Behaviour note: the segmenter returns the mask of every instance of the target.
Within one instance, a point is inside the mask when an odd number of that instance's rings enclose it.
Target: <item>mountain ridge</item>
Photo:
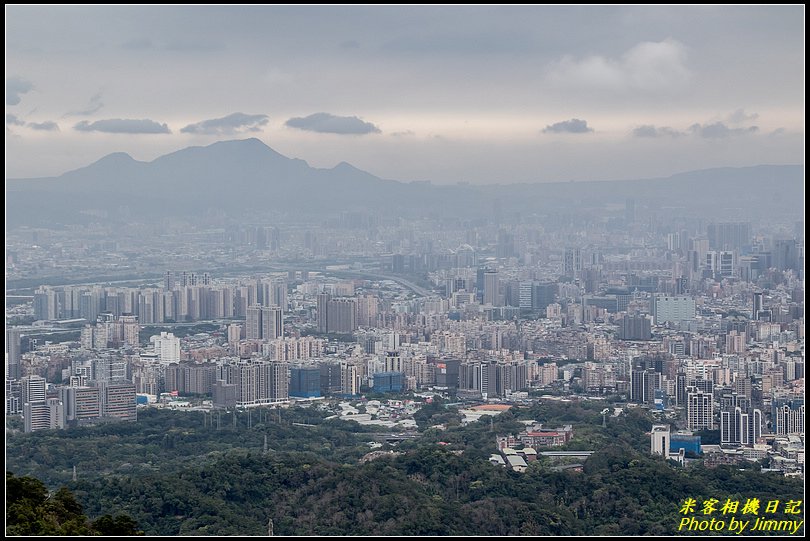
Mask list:
[[[694,206],[696,210],[710,208],[721,202],[727,207],[760,206],[760,210],[777,211],[780,205],[792,212],[803,211],[803,165],[762,165],[746,167],[724,167],[676,173],[668,177],[595,181],[479,185],[459,184],[452,185],[382,179],[343,161],[331,168],[313,168],[304,160],[284,156],[255,137],[184,148],[148,161],[137,161],[125,152],[111,153],[84,167],[54,177],[6,180],[7,224],[31,223],[31,217],[45,215],[63,224],[82,210],[138,206],[146,218],[198,214],[201,209],[219,208],[228,212],[287,210],[299,203],[297,212],[319,214],[352,210],[414,216],[435,213],[463,216],[472,213],[487,213],[494,201],[499,201],[505,212],[535,213],[621,204],[628,198],[636,198],[641,205],[662,206]],[[713,201],[708,207],[702,199]]]

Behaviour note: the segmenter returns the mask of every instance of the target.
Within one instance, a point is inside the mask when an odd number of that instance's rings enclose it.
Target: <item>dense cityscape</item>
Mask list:
[[[800,225],[762,232],[747,222],[709,222],[703,230],[649,231],[630,199],[619,216],[575,233],[546,231],[542,225],[485,225],[453,231],[403,225],[377,226],[369,215],[343,215],[334,229],[290,227],[282,224],[209,232],[196,248],[198,258],[217,264],[212,254],[226,252],[243,265],[301,269],[263,273],[167,270],[157,279],[136,284],[39,285],[26,296],[11,292],[7,320],[28,323],[7,330],[7,414],[20,414],[27,408],[26,431],[109,417],[135,420],[135,394],[150,404],[169,404],[178,396],[198,396],[197,407],[248,407],[330,395],[357,397],[363,391],[395,392],[433,390],[479,400],[528,400],[530,391],[604,399],[608,397],[653,409],[676,431],[719,431],[721,445],[708,449],[728,460],[773,458],[773,464],[786,473],[801,471],[803,420],[803,245]],[[70,246],[49,230],[14,231],[7,236],[10,277],[30,277],[52,260],[67,265],[93,250],[93,233],[73,236]],[[106,257],[82,272],[109,273],[108,260],[126,257],[128,240],[105,236]],[[127,259],[133,273],[150,265],[150,257]],[[351,264],[335,259],[351,260],[344,243],[359,252]],[[125,389],[131,396],[128,409],[118,404]],[[183,249],[193,253],[195,241],[187,240]],[[290,266],[288,254],[305,254]],[[206,323],[208,332],[186,333]]]
[[[609,7],[598,15],[548,7],[444,10],[425,7],[188,7],[58,8],[65,23],[37,7],[13,6],[6,82],[5,377],[6,535],[555,535],[803,535],[805,462],[805,234],[803,94],[792,91],[804,60],[788,55],[804,37],[798,7],[665,8]],[[732,13],[758,30],[748,43],[729,31],[736,46],[721,47],[708,27]],[[627,39],[580,33],[582,45],[554,33],[576,21],[623,28]],[[57,94],[61,55],[81,76]],[[40,44],[23,31],[41,22],[54,33]],[[157,101],[152,83],[170,72],[176,77]],[[780,88],[750,81],[749,63]],[[335,111],[365,111],[374,118],[317,112],[312,104]],[[151,23],[164,16],[177,35]]]

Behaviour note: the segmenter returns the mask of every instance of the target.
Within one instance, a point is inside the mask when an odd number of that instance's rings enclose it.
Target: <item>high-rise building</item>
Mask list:
[[[106,418],[115,419],[123,421],[135,421],[137,416],[136,413],[136,400],[135,385],[128,382],[117,382],[113,383],[99,383],[100,393],[102,401],[102,416]]]
[[[357,330],[356,306],[355,299],[351,298],[336,298],[328,301],[327,312],[326,332],[330,333],[349,334]]]
[[[634,368],[631,372],[631,393],[630,400],[633,402],[650,404],[654,403],[656,390],[661,389],[662,378],[660,373],[647,369]]]
[[[618,336],[620,340],[651,340],[651,319],[648,315],[634,314],[627,314],[619,320],[619,334]]]
[[[773,423],[774,429],[774,433],[782,435],[787,434],[803,434],[805,431],[805,408],[804,404],[785,404],[774,408]]]
[[[357,368],[354,364],[348,363],[341,363],[340,366],[341,388],[341,394],[346,395],[358,395],[360,387],[360,379]]]
[[[280,306],[265,306],[261,308],[261,334],[260,339],[265,340],[271,340],[283,337],[283,314]]]
[[[58,318],[58,299],[55,291],[48,287],[39,287],[34,293],[33,305],[34,309],[34,318],[37,320],[54,320]],[[95,321],[95,312],[92,318],[87,318],[89,321]]]
[[[763,301],[764,296],[763,292],[754,292],[752,298],[752,311],[751,320],[754,321],[759,319],[759,313],[763,310],[764,306]]]
[[[754,444],[761,435],[762,419],[762,415],[760,409],[744,409],[737,406],[735,407],[730,407],[720,412],[720,437],[721,444],[736,444],[750,446]]]
[[[21,330],[14,328],[6,328],[6,342],[5,346],[6,360],[6,378],[13,380],[20,379],[22,375],[21,370]]]
[[[748,222],[723,222],[721,223],[712,223],[708,225],[707,232],[709,248],[714,250],[743,251],[750,247],[751,241],[751,224]]]
[[[799,270],[798,261],[798,255],[797,244],[794,239],[778,239],[774,241],[773,263],[777,270],[781,271],[788,270]]]
[[[713,397],[711,393],[702,391],[695,388],[692,388],[687,391],[687,425],[690,430],[714,430],[713,405]]]
[[[285,362],[281,362],[250,359],[246,359],[229,364],[225,370],[227,378],[226,383],[236,385],[236,405],[244,407],[277,403],[287,401],[289,396],[289,365]]]
[[[273,340],[283,336],[283,316],[282,309],[278,306],[263,306],[259,304],[255,304],[247,308],[246,315],[246,331],[245,335],[248,340]]]
[[[328,310],[329,302],[331,299],[331,295],[325,291],[317,295],[317,333],[328,333]]]
[[[154,345],[154,351],[158,356],[159,360],[163,363],[167,364],[172,363],[178,363],[180,360],[180,339],[172,333],[162,332],[158,335],[150,336],[150,340]]]
[[[673,322],[690,321],[695,319],[696,311],[696,307],[695,300],[689,296],[673,296],[662,294],[655,294],[652,298],[652,310],[655,324],[660,325],[667,322]]]
[[[21,378],[21,400],[23,404],[31,402],[38,402],[46,400],[46,388],[47,386],[45,378],[35,375],[32,375]]]
[[[289,395],[296,397],[303,397],[307,398],[320,396],[320,368],[316,365],[310,366],[294,366],[290,368],[290,378]]]
[[[651,454],[664,456],[666,458],[669,454],[671,433],[669,425],[653,425],[651,432]]]
[[[580,277],[583,268],[581,248],[565,248],[563,262],[563,275],[575,279]]]
[[[48,429],[57,429],[64,428],[65,422],[63,402],[56,398],[50,398],[50,399],[33,402],[25,403],[23,407],[24,427],[24,431],[27,433],[34,431]]]
[[[487,270],[484,274],[484,293],[483,300],[484,304],[488,304],[494,306],[500,306],[500,283],[497,270]]]

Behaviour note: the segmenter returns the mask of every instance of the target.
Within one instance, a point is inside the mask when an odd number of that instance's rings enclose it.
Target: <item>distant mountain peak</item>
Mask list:
[[[103,157],[98,160],[90,166],[105,163],[115,163],[134,162],[138,160],[136,160],[126,152],[114,152]]]

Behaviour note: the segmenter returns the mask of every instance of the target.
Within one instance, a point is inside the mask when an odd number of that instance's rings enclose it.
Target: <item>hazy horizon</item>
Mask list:
[[[589,6],[344,7],[306,6],[126,6],[14,6],[6,8],[6,175],[13,178],[51,177],[85,166],[112,152],[124,152],[143,162],[191,146],[205,146],[216,141],[256,137],[285,156],[303,159],[314,167],[330,168],[343,161],[384,179],[481,184],[650,178],[709,168],[804,163],[804,6]]]

